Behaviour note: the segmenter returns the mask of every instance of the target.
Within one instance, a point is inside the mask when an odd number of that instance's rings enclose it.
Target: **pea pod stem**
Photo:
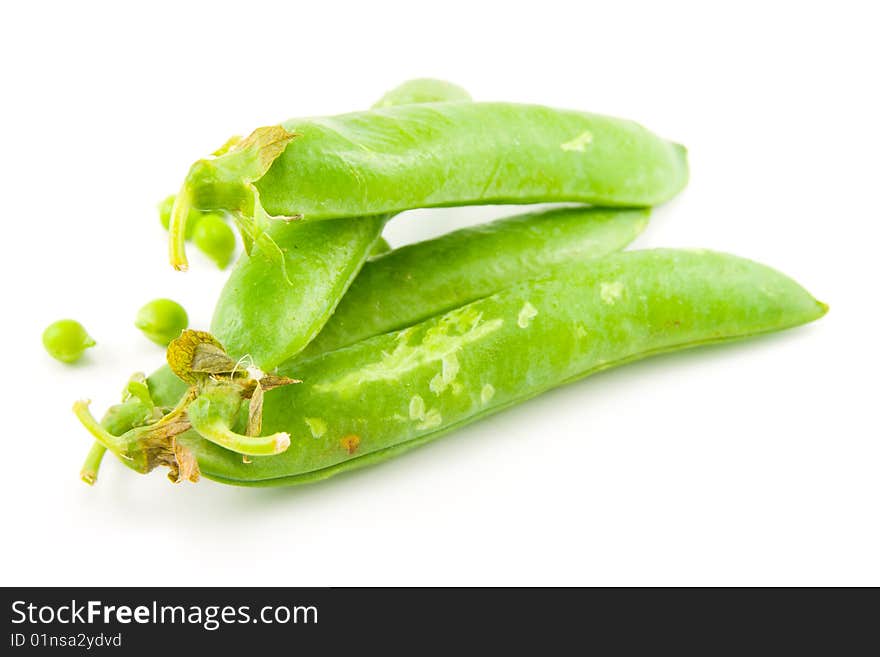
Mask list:
[[[199,477],[198,464],[191,452],[184,446],[177,442],[176,437],[191,427],[185,416],[186,409],[193,400],[193,393],[188,393],[182,397],[176,407],[156,421],[142,426],[138,426],[118,436],[114,435],[93,417],[89,409],[89,401],[82,400],[73,404],[73,412],[82,424],[103,447],[110,451],[128,467],[140,473],[146,473],[161,465],[169,467],[169,478],[176,483],[185,479],[197,481]],[[84,466],[86,483],[93,483],[97,476],[97,469],[103,454],[93,446]]]
[[[193,421],[193,428],[204,438],[220,446],[238,454],[252,456],[266,456],[278,454],[286,450],[290,445],[290,435],[285,432],[280,432],[267,436],[249,436],[234,432],[225,421],[218,418]]]
[[[169,260],[176,271],[188,271],[188,261],[186,257],[185,248],[186,225],[192,209],[192,192],[189,178],[187,178],[180,191],[176,196],[172,208],[169,226]]]
[[[150,393],[148,378],[142,373],[138,372],[129,379],[123,391],[122,402],[108,409],[100,422],[100,426],[111,436],[121,436],[135,427],[160,419],[161,412],[154,403]],[[95,483],[106,448],[96,440],[84,463],[81,472],[81,479],[90,485]],[[178,388],[167,404],[171,408],[186,394],[186,390]]]
[[[84,462],[80,472],[80,477],[83,482],[89,485],[93,485],[97,481],[98,473],[102,460],[107,449],[101,442],[97,440],[92,446]]]
[[[124,449],[124,442],[111,434],[103,427],[91,413],[89,409],[90,400],[79,400],[73,404],[73,411],[75,415],[81,423],[105,450],[109,450],[113,452],[123,459],[128,459],[129,457],[122,453]],[[94,465],[94,459],[103,456],[103,453],[93,448],[90,452],[86,462],[87,465]],[[97,476],[96,469],[93,475]]]

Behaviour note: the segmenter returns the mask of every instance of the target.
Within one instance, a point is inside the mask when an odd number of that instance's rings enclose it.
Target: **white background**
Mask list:
[[[223,585],[500,584],[625,585],[880,584],[880,431],[878,427],[878,190],[880,186],[877,21],[868,3],[536,3],[324,2],[155,3],[4,3],[0,23],[3,233],[3,363],[2,584]],[[660,210],[635,246],[701,246],[745,255],[785,270],[832,307],[829,316],[814,325],[758,341],[661,358],[600,375],[551,393],[386,464],[309,487],[268,490],[237,489],[212,483],[172,486],[159,471],[142,478],[108,458],[97,485],[89,489],[76,476],[91,440],[69,411],[75,398],[91,397],[96,415],[115,401],[130,372],[155,368],[164,358],[130,323],[140,304],[161,295],[183,302],[195,327],[206,327],[224,275],[193,251],[188,274],[171,271],[154,204],[177,187],[189,164],[235,134],[290,117],[363,109],[390,87],[416,75],[448,78],[467,87],[477,99],[535,102],[630,117],[689,147],[693,179],[682,197]],[[43,352],[39,338],[45,324],[64,315],[79,318],[100,343],[79,366],[61,366]],[[494,208],[414,213],[394,220],[387,235],[397,245],[512,211]]]

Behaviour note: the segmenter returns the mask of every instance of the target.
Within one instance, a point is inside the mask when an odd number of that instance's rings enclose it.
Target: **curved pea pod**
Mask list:
[[[402,247],[372,259],[366,263],[319,334],[296,358],[304,360],[376,335],[403,328],[438,314],[494,293],[514,282],[543,275],[552,267],[603,256],[624,248],[643,230],[650,216],[650,210],[568,207],[504,218],[486,224],[454,231],[433,239]]]
[[[578,202],[607,206],[651,206],[669,200],[686,185],[688,174],[685,148],[660,138],[634,122],[598,115],[533,105],[501,103],[442,102],[384,108],[338,116],[288,121],[281,125],[258,129],[222,157],[198,161],[192,166],[172,211],[170,256],[173,266],[185,269],[184,237],[189,208],[226,210],[237,216],[242,229],[258,241],[273,217],[308,221],[333,218],[383,215],[413,208],[498,203]]]
[[[224,345],[230,355],[237,359],[246,356],[259,367],[269,371],[297,353],[317,335],[368,257],[388,217],[382,216],[358,220],[342,219],[333,221],[270,226],[269,233],[284,253],[286,273],[271,260],[255,254],[242,256],[233,268],[217,302],[210,330]]]
[[[211,329],[234,357],[248,357],[261,368],[269,370],[296,354],[313,339],[326,321],[368,257],[389,245],[379,236],[391,214],[345,219],[317,224],[275,222],[269,226],[261,248],[280,254],[283,267],[278,268],[276,259],[256,253],[244,255],[237,263],[221,293],[213,315]],[[383,106],[448,99],[465,100],[469,98],[462,88],[444,81],[419,79],[405,82],[386,94],[381,101]]]
[[[205,476],[224,483],[255,486],[286,485],[313,481],[387,459],[438,437],[452,429],[589,374],[652,355],[785,329],[819,319],[828,309],[790,278],[765,266],[729,255],[704,251],[658,250],[617,254],[554,272],[551,276],[522,283],[400,331],[384,334],[294,365],[296,374],[304,383],[267,392],[263,401],[263,434],[288,433],[292,443],[284,453],[243,462],[241,456],[196,437],[192,432],[181,437]]]

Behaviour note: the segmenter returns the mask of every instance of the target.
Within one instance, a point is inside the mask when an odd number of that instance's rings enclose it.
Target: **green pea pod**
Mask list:
[[[517,284],[501,292],[403,330],[383,335],[297,364],[296,373],[305,383],[268,392],[264,402],[263,431],[287,431],[293,444],[285,453],[244,464],[233,454],[200,440],[192,446],[204,475],[228,483],[255,485],[290,484],[318,479],[384,459],[431,440],[449,430],[596,371],[663,352],[754,335],[799,325],[820,318],[827,309],[790,278],[762,265],[728,255],[709,252],[658,250],[618,254],[567,269],[544,279]]]
[[[244,231],[264,247],[267,256],[274,252],[265,233],[271,219],[304,220],[386,215],[413,208],[497,203],[578,202],[608,206],[651,206],[669,200],[685,186],[688,176],[685,148],[659,138],[636,123],[615,118],[539,106],[498,103],[445,102],[384,108],[332,117],[288,121],[281,125],[258,129],[223,156],[194,163],[171,212],[170,260],[176,268],[186,268],[184,245],[185,227],[190,208],[227,210],[237,216]]]
[[[273,223],[266,234],[283,255],[283,269],[270,259],[245,255],[237,263],[220,296],[212,320],[211,330],[235,358],[247,357],[262,369],[270,370],[297,353],[312,340],[327,320],[364,263],[375,251],[382,230],[391,214],[356,219],[347,218],[328,222],[304,223]],[[440,81],[413,80],[399,86],[384,96],[381,102],[387,107],[397,103],[417,102],[419,98],[441,99],[447,91],[453,99],[466,98],[461,87]]]
[[[519,215],[445,234],[437,238],[402,247],[367,262],[319,334],[296,358],[303,360],[373,336],[409,326],[430,317],[491,294],[515,282],[542,275],[555,266],[603,256],[624,248],[644,229],[650,215],[649,209],[612,209],[576,207]]]
[[[234,358],[248,357],[251,362],[268,371],[296,354],[317,335],[368,257],[388,218],[381,216],[356,220],[346,219],[290,225],[272,225],[267,232],[284,252],[287,274],[272,261],[254,254],[242,256],[233,268],[217,302],[210,330],[219,339]]]
[[[203,475],[223,483],[253,486],[286,485],[309,482],[387,459],[438,437],[455,428],[592,373],[652,355],[786,329],[820,318],[828,309],[789,277],[757,263],[721,253],[687,250],[656,250],[623,253],[556,270],[550,276],[521,283],[405,329],[371,338],[295,365],[304,383],[268,391],[262,401],[262,435],[285,434],[292,443],[284,453],[247,460],[188,431],[162,453],[167,457],[153,464],[179,468],[166,454],[182,455],[190,471],[195,460]],[[137,435],[109,444],[131,466],[139,457]]]

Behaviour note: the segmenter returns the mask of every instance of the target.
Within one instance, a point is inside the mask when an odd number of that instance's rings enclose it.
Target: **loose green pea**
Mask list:
[[[220,269],[225,269],[231,261],[235,247],[235,236],[233,231],[220,214],[208,214],[201,217],[193,232],[192,240],[199,249],[215,262]]]
[[[169,229],[172,210],[176,196],[170,195],[160,202],[158,207],[160,222],[165,229]],[[185,234],[187,240],[192,239],[193,233],[195,229],[202,217],[202,213],[196,210],[191,210],[188,217]]]
[[[43,344],[47,352],[54,358],[65,363],[72,363],[80,359],[87,348],[95,346],[96,342],[78,321],[70,319],[63,319],[50,324],[44,331],[42,337]]]
[[[143,332],[148,339],[162,346],[166,346],[188,326],[188,317],[184,308],[179,304],[169,299],[156,299],[146,304],[138,311],[135,321],[135,326]]]

